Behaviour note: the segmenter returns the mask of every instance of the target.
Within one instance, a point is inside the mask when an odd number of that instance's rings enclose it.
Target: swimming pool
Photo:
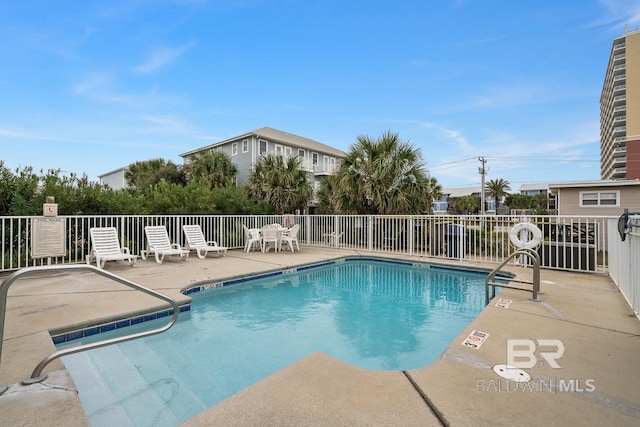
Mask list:
[[[193,294],[191,310],[181,314],[177,323],[166,333],[68,356],[63,359],[77,386],[84,409],[93,425],[174,426],[292,363],[319,350],[345,362],[369,369],[400,370],[420,368],[436,360],[440,355],[484,307],[484,273],[455,270],[430,265],[357,258],[291,270],[254,279],[202,286]],[[132,329],[147,329],[167,321],[163,319],[113,331],[108,334],[130,333]]]

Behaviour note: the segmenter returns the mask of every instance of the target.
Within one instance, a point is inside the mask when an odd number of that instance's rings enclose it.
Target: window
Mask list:
[[[249,151],[249,143],[248,139],[246,139],[242,141],[242,152],[245,153]]]
[[[312,153],[312,164],[313,166],[317,166],[318,164],[318,153]]]
[[[231,152],[232,150],[232,156],[234,156],[238,154],[238,144],[239,143],[236,142],[232,143],[232,147]]]
[[[304,159],[305,157],[305,150],[301,149],[298,149],[298,156],[300,159]]]
[[[584,207],[591,206],[619,206],[619,191],[595,192],[580,192],[580,206]]]
[[[290,147],[284,147],[284,152],[285,156],[290,157],[292,154],[292,148]]]
[[[333,173],[333,172],[335,168],[335,158],[325,156],[324,159],[324,171],[328,172]]]
[[[259,154],[261,155],[267,152],[267,141],[265,140],[259,140]]]
[[[283,146],[278,144],[276,144],[275,147],[275,153],[279,155],[282,155],[283,153]]]

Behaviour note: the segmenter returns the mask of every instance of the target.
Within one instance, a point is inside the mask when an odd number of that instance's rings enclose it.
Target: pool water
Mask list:
[[[63,361],[76,383],[84,409],[93,426],[175,426],[267,376],[314,352],[320,351],[353,365],[376,370],[408,370],[426,366],[438,358],[442,353],[484,307],[484,274],[406,264],[361,260],[346,261],[249,281],[193,294],[191,311],[180,314],[178,322],[165,333],[64,357]],[[114,331],[120,335],[165,324],[168,318]]]

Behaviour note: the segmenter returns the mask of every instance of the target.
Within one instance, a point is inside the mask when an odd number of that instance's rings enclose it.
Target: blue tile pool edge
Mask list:
[[[173,309],[166,309],[153,312],[140,314],[127,318],[114,320],[109,322],[92,325],[83,328],[50,335],[55,346],[56,345],[102,333],[134,325],[141,323],[166,317],[173,315]],[[180,306],[180,313],[190,311],[191,307],[189,303]]]

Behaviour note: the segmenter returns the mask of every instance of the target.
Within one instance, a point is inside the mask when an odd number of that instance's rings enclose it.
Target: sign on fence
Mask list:
[[[65,222],[65,218],[53,217],[33,217],[31,220],[31,258],[39,258],[65,256],[66,254],[65,239],[66,235]]]

